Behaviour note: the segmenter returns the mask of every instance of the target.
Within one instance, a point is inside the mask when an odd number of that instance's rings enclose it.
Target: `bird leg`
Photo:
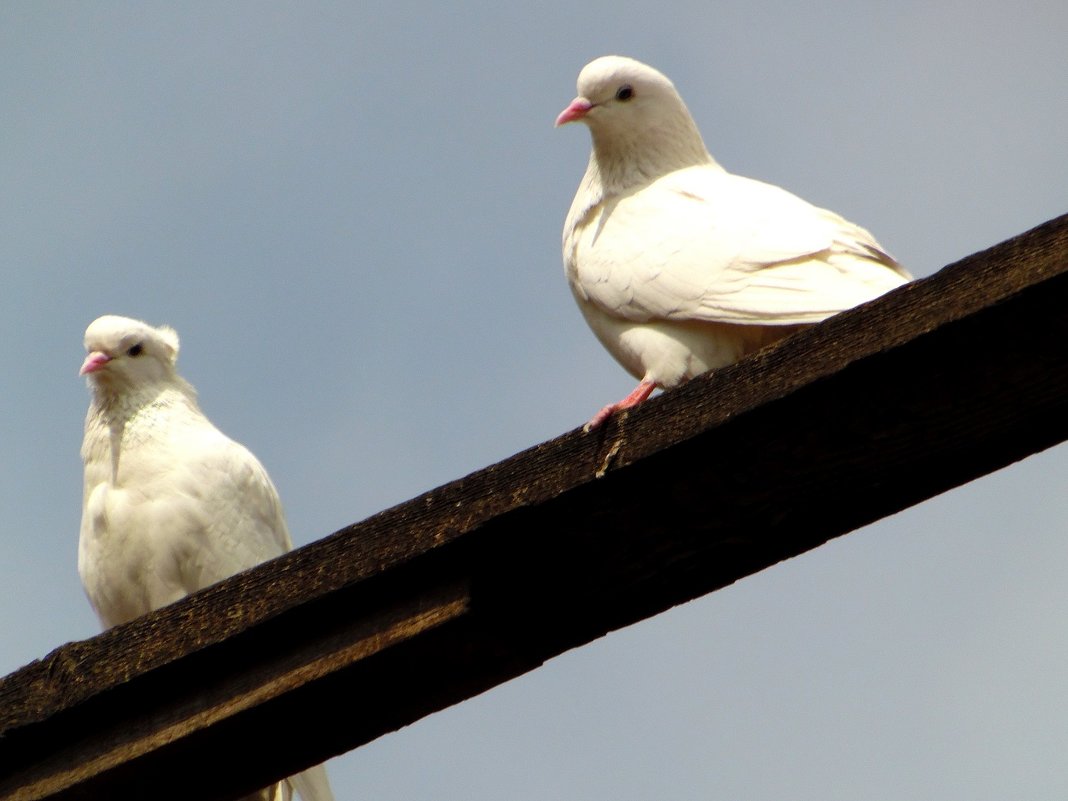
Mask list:
[[[630,408],[646,400],[656,387],[656,383],[648,379],[643,379],[633,391],[620,401],[605,406],[582,428],[586,433],[602,425],[611,415],[617,411]]]

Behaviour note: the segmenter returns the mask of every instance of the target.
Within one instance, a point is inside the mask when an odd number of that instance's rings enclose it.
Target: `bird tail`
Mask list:
[[[283,783],[298,793],[302,801],[334,801],[334,797],[323,765],[317,765],[299,774],[290,777]],[[285,801],[290,801],[287,794]]]
[[[291,801],[292,791],[286,782],[280,782],[243,797],[238,801]]]

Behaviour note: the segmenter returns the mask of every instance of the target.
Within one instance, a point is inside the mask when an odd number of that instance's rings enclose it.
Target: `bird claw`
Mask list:
[[[588,433],[602,424],[617,411],[631,408],[646,400],[656,387],[656,382],[645,379],[633,391],[620,401],[605,406],[586,423],[583,428],[584,433]]]
[[[588,433],[594,429],[602,425],[617,409],[622,408],[619,403],[613,403],[605,406],[586,423],[583,427],[583,432]]]

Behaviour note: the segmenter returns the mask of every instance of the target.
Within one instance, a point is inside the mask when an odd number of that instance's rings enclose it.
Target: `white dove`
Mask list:
[[[86,358],[79,372],[87,377],[91,395],[82,448],[85,484],[77,566],[88,597],[105,629],[123,623],[287,551],[292,547],[279,497],[264,468],[252,453],[220,432],[200,411],[194,388],[174,370],[180,344],[175,330],[109,314],[94,321],[85,333]],[[294,788],[305,801],[332,801],[333,796],[322,764],[247,797],[247,801],[290,799]]]
[[[605,56],[586,64],[577,78],[578,96],[558,115],[556,126],[581,120],[590,130],[594,148],[563,228],[563,254],[567,279],[584,317],[602,344],[641,383],[627,397],[602,409],[586,425],[587,430],[604,422],[614,412],[643,402],[657,387],[671,388],[703,372],[733,363],[747,354],[796,330],[876,297],[912,278],[866,231],[834,213],[812,205],[781,188],[727,172],[711,157],[685,104],[668,78],[653,68],[627,57]]]

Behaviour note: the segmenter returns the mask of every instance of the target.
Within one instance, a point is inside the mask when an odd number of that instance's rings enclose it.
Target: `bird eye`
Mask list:
[[[635,93],[630,84],[624,84],[616,91],[615,97],[617,100],[625,102],[631,99]]]
[[[131,357],[136,357],[140,355],[143,351],[143,343],[137,343],[129,348],[127,351],[127,355]]]

